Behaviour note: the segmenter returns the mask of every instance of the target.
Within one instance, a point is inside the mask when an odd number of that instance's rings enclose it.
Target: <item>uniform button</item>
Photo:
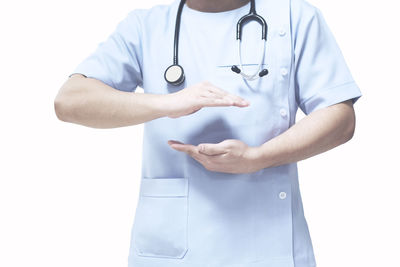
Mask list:
[[[286,68],[282,68],[281,70],[281,74],[284,76],[288,74],[288,72]]]
[[[279,35],[283,37],[284,35],[285,37],[286,32],[283,28],[281,30],[280,28]]]
[[[286,117],[287,115],[287,111],[286,110],[282,108],[281,110],[280,108],[280,114],[282,117]]]
[[[280,192],[279,195],[280,200],[281,199],[285,199],[287,195],[286,196],[286,192]]]

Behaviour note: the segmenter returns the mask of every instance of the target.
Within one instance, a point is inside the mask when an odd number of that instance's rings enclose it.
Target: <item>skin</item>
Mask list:
[[[135,125],[165,116],[175,118],[192,114],[205,107],[233,106],[239,108],[246,108],[250,103],[239,96],[233,95],[222,89],[206,81],[193,85],[171,94],[159,94],[135,93],[119,91],[95,79],[87,78],[79,74],[74,74],[61,87],[54,101],[54,106],[57,117],[63,121],[95,128],[114,128]],[[251,173],[262,169],[300,161],[324,152],[344,143],[352,138],[355,128],[355,116],[352,101],[348,100],[334,105],[316,110],[305,117],[280,135],[275,137],[256,147],[252,147],[239,140],[233,139],[228,139],[216,144],[208,143],[203,143],[196,145],[182,143],[177,140],[169,140],[168,144],[173,149],[186,153],[202,164],[207,170],[228,173]],[[187,5],[191,8],[206,12],[221,12],[237,8],[249,2],[241,0],[187,0]]]
[[[295,124],[282,134],[271,139],[260,146],[252,147],[239,140],[233,139],[228,139],[216,144],[202,143],[196,146],[189,144],[184,144],[175,140],[169,140],[168,143],[172,148],[186,153],[198,161],[207,169],[211,171],[230,173],[251,173],[262,169],[300,161],[331,149],[350,140],[354,134],[355,124],[355,116],[352,101],[348,100],[331,106],[314,111]]]
[[[98,80],[91,78],[86,78],[80,74],[73,74],[61,87],[55,99],[54,104],[56,115],[62,121],[74,123],[94,128],[113,128],[134,125],[142,123],[165,116],[172,118],[176,118],[194,113],[204,107],[232,106],[241,107],[247,107],[249,103],[239,96],[233,95],[217,87],[206,81],[193,85],[171,94],[154,94],[125,92],[117,90]]]
[[[211,0],[186,0],[186,5],[191,8],[199,11],[206,12],[220,12],[227,11],[242,7],[243,6],[247,4],[251,0],[217,0],[219,1]]]

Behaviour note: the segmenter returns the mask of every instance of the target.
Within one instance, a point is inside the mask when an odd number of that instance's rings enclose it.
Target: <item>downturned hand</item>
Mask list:
[[[205,81],[183,89],[177,92],[166,95],[167,99],[166,104],[167,116],[171,118],[176,118],[194,113],[204,107],[231,106],[246,107],[251,103],[238,96],[234,95],[215,86],[209,82]]]

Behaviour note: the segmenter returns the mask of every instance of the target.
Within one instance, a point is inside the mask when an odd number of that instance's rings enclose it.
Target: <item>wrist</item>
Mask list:
[[[158,94],[155,100],[154,107],[156,108],[156,112],[158,115],[158,117],[168,117],[172,115],[173,113],[173,100],[171,96],[171,94]]]
[[[266,152],[266,146],[264,143],[263,145],[252,147],[251,148],[249,152],[249,156],[251,159],[252,164],[252,168],[256,170],[257,171],[266,168],[268,168],[273,166],[273,162],[270,154]]]
[[[249,146],[246,151],[246,159],[247,157],[249,163],[248,172],[253,172],[258,171],[264,168],[266,168],[265,164],[263,162],[263,158],[262,151],[260,146]]]

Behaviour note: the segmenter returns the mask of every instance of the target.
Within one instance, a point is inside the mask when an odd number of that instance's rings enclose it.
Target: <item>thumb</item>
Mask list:
[[[200,153],[212,156],[213,155],[223,154],[228,152],[225,147],[220,144],[216,144],[204,143],[198,145],[198,150]]]

